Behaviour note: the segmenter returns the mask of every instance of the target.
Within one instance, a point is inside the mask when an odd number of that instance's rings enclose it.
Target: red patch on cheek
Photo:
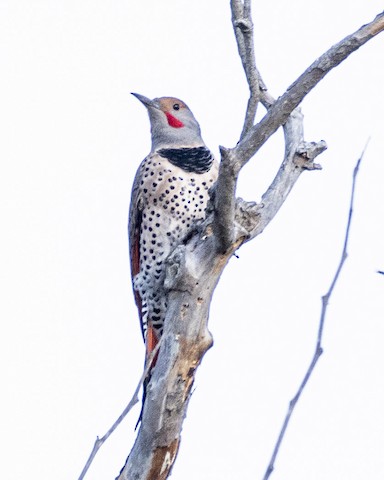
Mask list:
[[[171,114],[169,112],[165,112],[166,118],[167,116],[168,123],[171,127],[175,128],[179,128],[184,127],[184,125],[181,121],[176,118]]]

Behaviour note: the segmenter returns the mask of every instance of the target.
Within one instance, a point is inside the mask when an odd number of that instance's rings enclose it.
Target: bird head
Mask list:
[[[170,97],[166,97],[156,98],[152,100],[142,95],[136,93],[132,93],[147,109],[149,116],[151,125],[152,147],[152,152],[162,148],[175,148],[203,146],[204,143],[201,137],[200,127],[188,106],[182,101],[176,98]]]

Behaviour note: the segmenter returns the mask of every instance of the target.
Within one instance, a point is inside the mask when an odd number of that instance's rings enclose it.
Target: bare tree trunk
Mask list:
[[[276,102],[267,90],[256,67],[253,51],[253,29],[249,1],[232,0],[231,4],[235,34],[250,90],[250,97],[240,140],[234,149],[221,148],[222,157],[218,182],[212,196],[212,208],[204,223],[186,243],[177,247],[168,259],[165,283],[169,304],[158,360],[148,387],[142,421],[135,443],[119,476],[118,480],[162,480],[168,477],[175,461],[180,443],[182,426],[186,413],[196,370],[206,352],[212,346],[212,337],[207,327],[211,299],[222,272],[233,254],[241,245],[259,235],[274,217],[286,199],[302,172],[321,168],[313,160],[327,148],[325,142],[311,143],[303,142],[303,118],[297,107],[305,97],[331,69],[338,65],[353,52],[384,29],[384,11],[370,23],[332,47],[312,64],[286,91]],[[280,126],[284,127],[285,141],[285,152],[283,161],[272,183],[264,194],[260,203],[247,202],[235,196],[237,179],[241,169]],[[254,126],[255,111],[260,102],[267,108],[267,112],[260,122]]]

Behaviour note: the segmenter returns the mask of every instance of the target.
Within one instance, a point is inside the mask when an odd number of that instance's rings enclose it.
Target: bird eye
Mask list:
[[[180,109],[180,105],[177,103],[176,102],[173,106],[174,111],[175,110],[179,110]]]

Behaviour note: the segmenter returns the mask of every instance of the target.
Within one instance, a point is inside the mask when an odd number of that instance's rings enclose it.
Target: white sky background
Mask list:
[[[144,350],[130,284],[126,227],[130,190],[136,168],[150,148],[149,122],[144,107],[128,92],[135,91],[150,97],[171,95],[187,101],[200,123],[206,143],[217,154],[219,143],[229,147],[238,142],[248,93],[232,33],[228,1],[151,0],[146,2],[93,0],[0,0],[0,264],[1,448],[0,479],[77,479],[97,435],[103,435],[128,402],[143,368]],[[184,427],[181,448],[172,476],[176,480],[261,480],[288,405],[313,354],[320,310],[320,297],[327,289],[339,258],[345,228],[353,167],[368,137],[372,138],[360,171],[348,260],[329,307],[324,336],[325,352],[295,412],[271,479],[283,480],[384,478],[384,348],[384,277],[374,272],[384,268],[384,137],[383,133],[384,35],[368,43],[324,79],[302,104],[307,141],[325,139],[329,148],[318,160],[323,171],[304,173],[277,217],[262,235],[239,251],[223,274],[211,307],[210,328],[216,341],[200,367]],[[322,52],[382,11],[381,0],[353,2],[278,0],[271,2],[254,2],[257,62],[272,95],[277,96]],[[237,194],[258,201],[282,160],[282,132],[277,133],[244,170]],[[135,439],[133,430],[139,411],[139,405],[100,451],[87,477],[91,480],[115,479]]]

